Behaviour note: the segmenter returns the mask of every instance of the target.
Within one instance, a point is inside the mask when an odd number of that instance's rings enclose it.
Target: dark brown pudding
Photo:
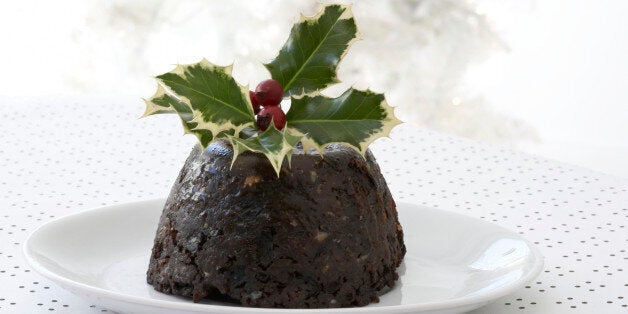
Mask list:
[[[247,306],[301,308],[361,306],[378,301],[378,291],[387,286],[392,287],[398,276],[396,270],[405,255],[402,228],[398,221],[395,204],[373,155],[368,150],[365,158],[350,148],[334,144],[327,147],[323,156],[295,148],[290,167],[285,163],[278,178],[265,156],[248,152],[239,156],[230,170],[233,152],[229,142],[216,141],[203,151],[198,144],[190,154],[173,187],[161,216],[147,274],[148,283],[161,292],[190,297],[196,302],[204,298],[229,299]]]

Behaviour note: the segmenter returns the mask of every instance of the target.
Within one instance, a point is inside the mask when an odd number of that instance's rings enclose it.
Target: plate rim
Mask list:
[[[43,223],[30,233],[22,246],[22,253],[27,263],[38,273],[65,288],[76,294],[75,290],[103,296],[112,300],[146,306],[159,307],[163,309],[197,311],[212,311],[226,313],[289,313],[293,312],[304,313],[321,313],[333,311],[335,313],[347,313],[354,312],[367,313],[387,311],[391,313],[397,313],[417,311],[428,311],[452,309],[486,303],[514,292],[539,275],[544,266],[544,257],[536,246],[520,235],[504,227],[474,217],[444,209],[430,207],[408,202],[397,202],[397,206],[404,205],[428,209],[452,216],[458,216],[464,219],[473,220],[475,223],[489,225],[523,240],[530,249],[531,255],[534,259],[531,269],[521,278],[498,289],[482,294],[462,297],[444,301],[425,302],[416,304],[396,305],[373,307],[314,308],[274,308],[240,307],[221,305],[176,302],[174,301],[153,299],[116,292],[69,279],[52,271],[37,261],[31,243],[38,233],[47,228],[54,227],[57,223],[72,219],[79,216],[92,215],[98,212],[114,210],[124,207],[165,203],[166,198],[156,198],[97,207],[62,216]]]

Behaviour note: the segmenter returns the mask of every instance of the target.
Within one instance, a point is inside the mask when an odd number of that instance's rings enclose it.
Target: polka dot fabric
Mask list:
[[[393,131],[391,138],[378,140],[372,147],[397,201],[414,203],[468,215],[498,224],[521,234],[537,245],[546,258],[544,272],[524,288],[472,313],[628,313],[628,180],[505,149],[407,126],[400,126]],[[107,98],[22,98],[0,97],[0,271],[0,313],[101,313],[107,310],[85,302],[32,271],[21,255],[21,246],[30,232],[40,225],[54,218],[96,207],[167,196],[171,185],[195,141],[192,136],[182,136],[182,129],[176,117],[167,115],[138,119],[143,111],[142,99],[131,97]]]

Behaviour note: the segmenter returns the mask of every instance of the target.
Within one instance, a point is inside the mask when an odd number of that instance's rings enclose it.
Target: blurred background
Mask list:
[[[401,119],[418,126],[505,146],[628,178],[628,112],[626,108],[628,84],[628,1],[560,0],[397,0],[391,1],[355,0],[353,9],[364,40],[355,44],[341,65],[339,76],[345,85],[332,88],[330,93],[351,85],[383,91]],[[137,97],[138,115],[144,110],[140,98],[153,95],[155,83],[151,76],[168,71],[176,64],[197,62],[204,57],[218,64],[236,63],[234,73],[239,82],[253,85],[269,76],[261,64],[272,59],[285,40],[298,13],[314,14],[320,6],[316,0],[285,1],[269,0],[245,1],[181,1],[171,0],[125,1],[86,0],[50,1],[26,0],[0,2],[0,67],[4,72],[0,77],[0,96],[86,95],[124,95]],[[0,103],[1,111],[16,110],[6,103]]]

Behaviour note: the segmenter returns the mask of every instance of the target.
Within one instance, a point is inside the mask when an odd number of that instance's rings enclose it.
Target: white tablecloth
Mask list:
[[[538,278],[523,289],[475,312],[480,313],[628,313],[628,180],[468,140],[402,125],[394,130],[391,139],[378,140],[372,147],[396,199],[460,213],[496,223],[519,233],[537,245],[546,258],[544,270]],[[100,206],[165,197],[195,140],[192,136],[183,136],[181,127],[175,116],[158,116],[137,120],[143,111],[142,99],[131,97],[102,98],[84,97],[12,98],[0,96],[0,276],[0,313],[99,313],[108,311],[85,302],[30,270],[21,254],[21,246],[28,234],[38,226],[53,218]]]

